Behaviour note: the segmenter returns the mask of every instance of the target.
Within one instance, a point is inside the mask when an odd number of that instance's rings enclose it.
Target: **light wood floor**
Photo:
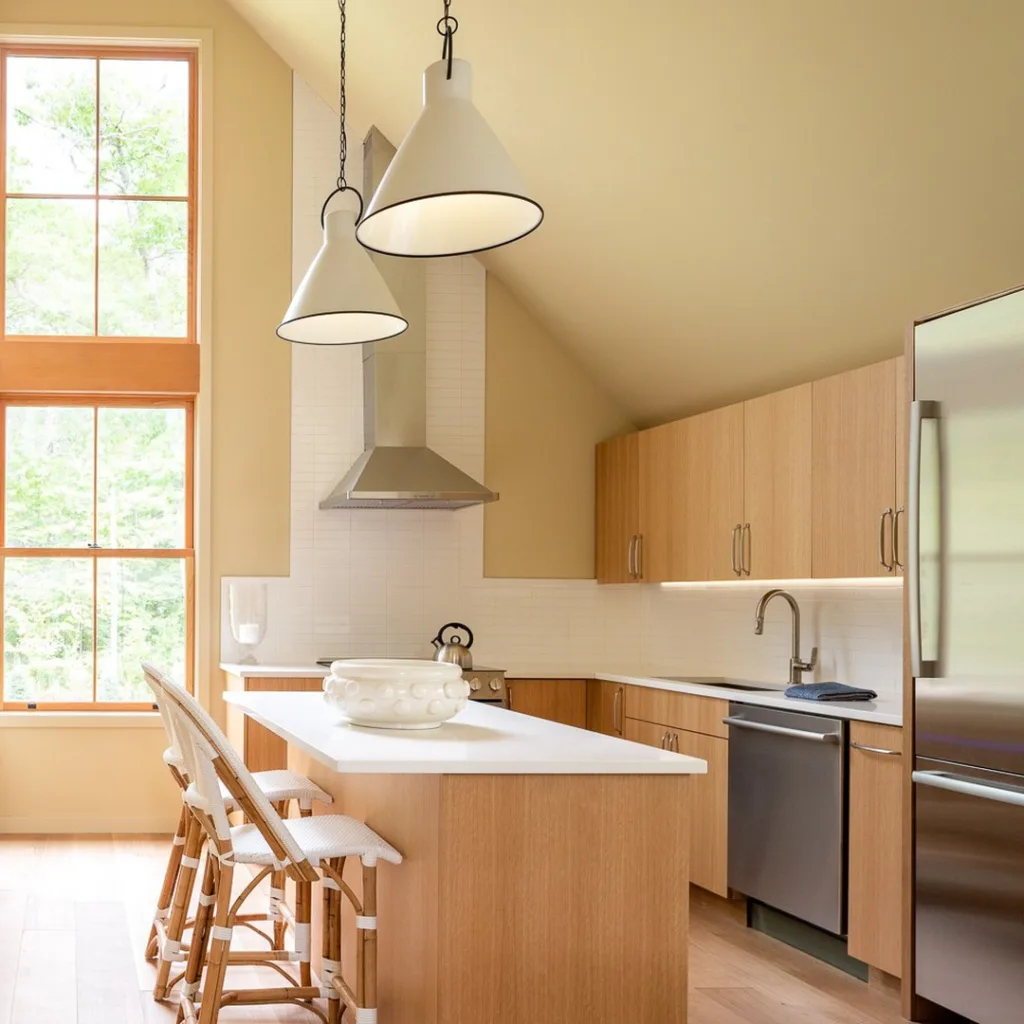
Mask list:
[[[142,955],[169,845],[166,838],[102,837],[0,838],[0,1024],[172,1024],[174,1009],[151,1001],[152,969]],[[900,1020],[896,995],[876,990],[775,941],[746,929],[737,915],[715,899],[698,894],[694,897],[692,918],[690,1024],[897,1024]],[[315,1019],[305,1011],[284,1007],[225,1010],[220,1019],[265,1024]]]

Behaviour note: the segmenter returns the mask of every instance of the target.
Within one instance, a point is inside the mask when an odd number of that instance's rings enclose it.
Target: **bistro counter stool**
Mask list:
[[[172,964],[185,961],[188,948],[183,942],[183,935],[191,923],[186,917],[191,902],[203,839],[202,828],[184,799],[146,950],[146,959],[159,959],[153,993],[155,1000],[165,999],[182,974],[171,980]],[[333,798],[300,773],[287,770],[269,770],[253,774],[256,784],[282,815],[289,801],[295,800],[302,818],[311,816],[313,801],[329,805]],[[271,875],[268,913],[241,915],[238,923],[250,928],[268,942],[272,950],[284,948],[287,922],[295,926],[295,915],[284,900],[284,872],[276,871]],[[176,685],[152,665],[142,665],[170,743],[162,756],[184,797],[190,780],[163,690]],[[297,890],[297,903],[311,900],[311,888],[307,884]],[[239,809],[225,786],[222,791],[229,812]],[[274,933],[270,936],[255,924],[270,921]]]
[[[329,1024],[337,1024],[347,1007],[350,1024],[377,1024],[376,862],[401,863],[401,855],[364,823],[340,814],[282,820],[217,725],[197,701],[178,686],[165,686],[163,691],[191,780],[184,797],[205,834],[208,854],[181,995],[179,1020],[192,1024],[215,1024],[221,1007],[273,1003],[298,1003]],[[290,977],[280,963],[272,965],[293,984],[276,988],[225,989],[225,971],[238,955],[230,953],[230,942],[242,902],[261,880],[274,870],[282,870],[298,883],[322,880],[324,905],[321,987]],[[343,978],[341,962],[341,897],[347,898],[355,911],[357,933],[354,987]],[[347,857],[359,857],[362,865],[362,892],[360,900],[341,876]],[[233,871],[238,864],[257,866],[258,873],[238,898],[232,899]],[[309,916],[296,925],[296,944],[300,962],[308,967],[310,956]],[[231,828],[221,784],[248,818],[248,823]],[[326,1012],[312,1000],[326,999]]]

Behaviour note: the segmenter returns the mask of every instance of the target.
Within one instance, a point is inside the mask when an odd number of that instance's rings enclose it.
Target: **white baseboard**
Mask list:
[[[0,834],[5,835],[27,834],[32,835],[95,834],[173,834],[177,824],[177,816],[122,816],[100,817],[91,815],[78,817],[0,817]]]

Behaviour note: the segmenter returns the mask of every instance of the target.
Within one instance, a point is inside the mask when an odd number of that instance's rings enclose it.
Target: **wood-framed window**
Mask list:
[[[0,260],[0,612],[3,622],[3,651],[0,660],[0,710],[148,710],[153,706],[139,667],[147,658],[193,689],[195,580],[194,517],[195,398],[198,391],[198,84],[196,51],[183,47],[0,44],[0,192],[3,196]]]
[[[149,708],[152,703],[138,666],[149,659],[191,688],[193,656],[194,562],[192,464],[194,417],[192,402],[150,398],[53,396],[0,400],[5,470],[0,485],[3,542],[0,575],[4,630],[4,658],[0,665],[4,709]]]

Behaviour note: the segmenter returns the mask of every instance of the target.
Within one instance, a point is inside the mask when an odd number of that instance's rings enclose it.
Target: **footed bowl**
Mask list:
[[[458,665],[407,659],[336,660],[324,682],[324,699],[351,724],[379,729],[420,730],[436,728],[465,708],[471,691]]]

